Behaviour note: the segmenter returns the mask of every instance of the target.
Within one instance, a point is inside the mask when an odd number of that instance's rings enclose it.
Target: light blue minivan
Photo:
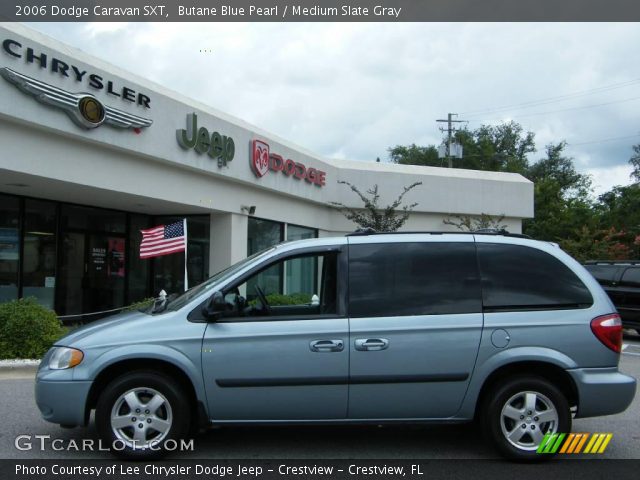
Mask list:
[[[506,234],[399,233],[378,235],[365,232],[338,238],[324,238],[284,243],[243,260],[175,298],[159,303],[147,311],[121,314],[84,327],[59,340],[46,355],[37,374],[36,399],[44,419],[66,426],[86,425],[94,408],[97,431],[116,453],[141,459],[161,455],[166,441],[187,437],[208,425],[430,422],[469,422],[477,418],[501,455],[517,459],[533,459],[545,433],[570,432],[572,419],[613,414],[624,411],[635,396],[636,380],[618,371],[622,337],[620,317],[598,282],[579,264],[555,245]]]

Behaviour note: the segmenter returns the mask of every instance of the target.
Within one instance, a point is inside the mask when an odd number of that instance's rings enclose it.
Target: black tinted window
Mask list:
[[[593,304],[591,294],[582,282],[572,271],[556,258],[542,251],[527,247],[514,245],[478,243],[478,253],[483,289],[484,308],[505,310],[512,309],[559,308],[582,308]]]
[[[640,288],[640,267],[631,267],[626,270],[623,275],[621,283],[627,286],[630,286]]]
[[[481,311],[481,296],[474,243],[401,243],[399,244],[375,244],[353,245],[349,247],[349,315],[355,317],[394,316],[468,313]]]
[[[594,277],[601,285],[608,286],[612,285],[619,274],[620,269],[621,268],[613,265],[585,265],[585,267]]]

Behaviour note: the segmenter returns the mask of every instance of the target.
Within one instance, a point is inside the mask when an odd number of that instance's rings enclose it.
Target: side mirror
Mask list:
[[[222,293],[218,291],[215,291],[203,308],[203,315],[207,318],[211,320],[216,320],[222,316],[226,309],[226,305],[224,297]]]

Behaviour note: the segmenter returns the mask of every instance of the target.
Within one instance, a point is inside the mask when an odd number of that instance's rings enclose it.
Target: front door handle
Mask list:
[[[356,350],[361,351],[378,351],[387,349],[389,345],[389,340],[382,338],[371,338],[367,339],[356,339],[354,343]]]
[[[310,350],[314,352],[338,352],[343,351],[344,347],[344,342],[340,339],[334,339],[330,340],[315,340],[310,342]]]

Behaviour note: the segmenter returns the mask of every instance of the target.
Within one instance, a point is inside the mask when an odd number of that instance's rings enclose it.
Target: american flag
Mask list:
[[[140,258],[150,258],[185,251],[186,241],[185,220],[167,225],[162,225],[141,231],[143,237],[140,248]]]

